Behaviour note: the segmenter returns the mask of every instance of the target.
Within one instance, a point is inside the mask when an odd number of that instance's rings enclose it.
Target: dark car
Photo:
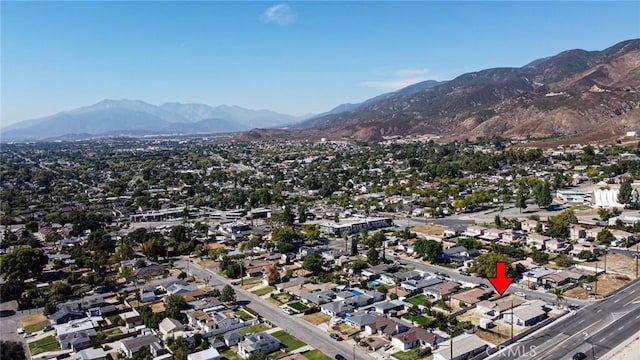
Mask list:
[[[587,355],[584,353],[582,352],[578,352],[574,354],[572,358],[574,360],[582,360],[587,359]]]
[[[336,354],[338,355],[335,355],[335,360],[347,360],[346,357],[340,354]]]
[[[341,341],[342,339],[339,335],[335,333],[331,333],[330,336],[333,339],[337,341]]]

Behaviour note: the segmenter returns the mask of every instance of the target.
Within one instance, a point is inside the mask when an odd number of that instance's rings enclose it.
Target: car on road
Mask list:
[[[343,339],[336,333],[332,333],[331,332],[330,337],[333,339],[337,341],[341,341]]]
[[[581,352],[578,352],[573,355],[572,360],[582,360],[587,359],[587,355],[585,353]]]
[[[24,329],[20,327],[21,328],[17,328],[17,334],[23,334],[25,333]]]
[[[44,327],[42,330],[43,333],[46,332],[53,330],[53,327],[49,325],[49,326]]]
[[[514,295],[522,297],[525,297],[526,299],[526,294],[520,291],[518,291],[514,293]]]
[[[29,332],[25,332],[23,335],[23,338],[28,338],[34,336],[34,334]]]
[[[460,270],[458,271],[460,275],[468,276],[470,275],[469,272],[468,272],[464,270]]]
[[[335,356],[335,360],[346,360],[348,359],[344,356],[340,354],[336,354]]]

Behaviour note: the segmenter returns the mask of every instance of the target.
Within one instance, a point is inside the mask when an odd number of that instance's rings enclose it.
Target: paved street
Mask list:
[[[589,359],[598,358],[612,349],[617,345],[640,330],[640,282],[635,282],[628,288],[608,298],[590,305],[533,334],[491,357],[491,359],[519,359],[524,358],[557,360],[570,359],[574,353],[579,351],[587,354]]]
[[[240,301],[250,302],[249,307],[259,313],[262,317],[290,333],[308,344],[332,357],[339,353],[352,360],[354,351],[353,346],[344,342],[338,342],[330,338],[328,333],[309,323],[294,316],[284,314],[280,308],[237,286],[233,286],[236,291],[237,300]],[[231,283],[227,279],[219,275],[211,269],[206,269],[192,262],[189,266],[191,273],[196,277],[202,279],[209,279],[209,284],[213,286],[220,286]],[[355,355],[355,359],[367,360],[373,358],[360,349],[356,349]],[[175,262],[176,266],[182,267],[186,267],[186,262],[182,260]]]

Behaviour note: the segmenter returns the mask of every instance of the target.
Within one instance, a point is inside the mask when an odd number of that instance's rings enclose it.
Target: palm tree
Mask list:
[[[556,297],[556,306],[558,306],[561,302],[565,300],[565,298],[563,294],[563,290],[561,288],[555,287],[557,288],[552,289],[551,293],[555,295]]]

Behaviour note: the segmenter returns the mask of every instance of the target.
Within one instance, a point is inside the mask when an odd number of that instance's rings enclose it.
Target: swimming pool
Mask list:
[[[362,292],[361,292],[357,290],[351,290],[350,292],[357,296],[358,295],[362,295]]]
[[[368,286],[373,287],[375,287],[379,285],[379,282],[375,281],[370,281],[366,284],[368,284]]]

